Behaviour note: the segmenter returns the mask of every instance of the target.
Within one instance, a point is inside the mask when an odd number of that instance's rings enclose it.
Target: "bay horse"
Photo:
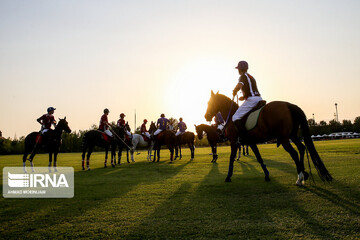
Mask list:
[[[129,158],[129,150],[131,154],[132,154],[134,150],[133,149],[132,139],[133,135],[129,136],[126,132],[131,132],[130,126],[129,125],[127,121],[124,127],[113,126],[112,129],[114,133],[118,136],[115,136],[117,141],[117,145],[119,149],[118,154],[118,165],[121,165],[122,151],[124,147],[126,150],[127,158],[127,162],[130,163]],[[113,168],[116,164],[116,161],[113,162],[112,163]],[[132,158],[132,162],[134,162],[134,161]],[[120,139],[117,138],[122,138]]]
[[[179,134],[176,138],[175,157],[174,161],[175,160],[179,157],[180,160],[182,157],[181,149],[181,145],[187,144],[189,147],[191,154],[191,159],[189,160],[193,160],[194,158],[195,145],[194,147],[195,134],[192,132],[184,132],[183,134]],[[179,154],[178,154],[180,151],[180,157]]]
[[[290,103],[281,101],[274,101],[265,105],[260,113],[256,127],[246,133],[246,143],[250,146],[262,168],[264,172],[266,181],[270,181],[269,174],[257,147],[256,143],[260,143],[275,139],[277,140],[277,146],[282,145],[285,150],[290,154],[296,165],[298,177],[295,185],[302,186],[304,181],[308,179],[309,175],[305,170],[304,161],[305,150],[309,150],[310,156],[319,176],[322,181],[332,181],[332,177],[326,168],[315,148],[311,138],[310,132],[306,116],[300,107]],[[221,94],[211,91],[211,95],[205,116],[206,120],[210,121],[214,117],[216,113],[220,111],[223,116],[231,114],[225,130],[228,137],[231,143],[231,151],[228,174],[225,181],[230,183],[233,173],[233,169],[238,141],[238,132],[236,126],[231,120],[231,116],[235,113],[238,108],[237,104],[229,98]],[[304,139],[305,147],[298,136],[299,128],[301,128]],[[300,154],[300,159],[297,151],[291,146],[290,139],[296,146]]]
[[[157,162],[159,162],[160,158],[160,150],[162,145],[166,145],[170,151],[170,160],[172,163],[174,156],[174,149],[176,144],[176,140],[175,133],[171,130],[164,130],[156,136],[154,136],[154,155],[153,162],[155,162],[156,158],[156,152],[157,154]],[[154,122],[152,122],[149,128],[149,132],[155,132],[156,128],[156,126]]]
[[[54,130],[49,129],[46,133],[42,134],[39,132],[33,132],[27,135],[25,139],[25,149],[23,157],[23,166],[25,174],[26,172],[26,160],[30,161],[31,168],[34,173],[34,169],[33,160],[35,155],[38,149],[42,148],[49,153],[49,161],[48,168],[50,173],[51,171],[52,156],[54,156],[54,160],[53,167],[55,172],[57,171],[56,167],[57,157],[61,144],[61,137],[64,130],[67,134],[71,132],[71,130],[65,117],[64,119],[60,119]],[[29,160],[26,158],[30,154]]]
[[[111,138],[111,137],[106,134],[106,133],[99,130],[93,130],[88,131],[84,134],[82,142],[82,147],[83,151],[82,156],[82,170],[85,170],[85,154],[86,156],[86,166],[89,171],[90,169],[90,157],[93,151],[95,146],[101,147],[105,149],[105,157],[104,168],[107,168],[107,164],[108,154],[109,148],[111,148],[111,162],[113,167],[114,167],[114,163],[112,162],[116,161],[116,152],[115,154],[116,146],[117,142],[116,141],[115,136]],[[87,151],[87,156],[86,154]]]
[[[205,124],[201,124],[199,125],[195,125],[195,127],[198,137],[198,138],[200,141],[203,137],[204,132],[206,133],[207,139],[212,151],[213,158],[211,162],[216,162],[218,158],[217,151],[217,144],[220,140],[219,134],[218,133],[216,127],[207,125]]]

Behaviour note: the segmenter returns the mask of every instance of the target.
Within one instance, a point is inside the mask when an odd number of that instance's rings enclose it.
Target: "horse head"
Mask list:
[[[155,122],[151,121],[151,123],[149,129],[149,133],[151,134],[155,132],[157,128],[156,127]]]
[[[238,105],[232,100],[226,96],[221,94],[220,95],[218,91],[216,94],[212,91],[211,92],[211,96],[208,102],[208,105],[207,110],[205,116],[204,116],[207,121],[211,121],[214,116],[219,112],[224,116],[228,116],[234,114],[237,109],[238,109]]]
[[[131,129],[127,121],[125,125],[125,130],[129,132],[131,132]]]
[[[216,114],[219,110],[219,106],[216,100],[218,93],[214,94],[214,93],[211,89],[211,96],[208,102],[208,105],[207,110],[204,117],[207,121],[211,121],[212,119]]]
[[[63,118],[65,119],[60,119],[59,117],[59,121],[56,127],[56,128],[62,130],[60,131],[64,130],[67,133],[71,133],[71,130],[69,126],[68,127],[68,122],[66,121],[66,117]]]
[[[194,124],[196,132],[197,132],[198,139],[201,140],[203,137],[203,130],[199,128],[201,127],[197,126]]]

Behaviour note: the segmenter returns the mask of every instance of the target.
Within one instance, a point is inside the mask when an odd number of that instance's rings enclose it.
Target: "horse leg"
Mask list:
[[[181,146],[179,144],[179,148],[180,156],[179,158],[181,161],[182,157]]]
[[[241,156],[241,146],[239,143],[238,147],[237,152],[238,150],[238,156],[237,161],[239,161]]]
[[[159,144],[157,151],[157,162],[159,162],[160,158],[160,151],[161,147]]]
[[[238,148],[237,144],[235,143],[231,143],[231,151],[229,165],[228,174],[225,180],[225,182],[231,182],[231,178],[233,174],[234,163],[236,155]]]
[[[304,159],[306,147],[304,146],[298,136],[295,136],[291,138],[291,139],[297,147],[298,150],[300,155],[300,159],[299,163],[302,168],[303,168],[304,180],[307,180],[309,176],[309,175],[305,170],[304,163]]]
[[[28,154],[25,149],[25,152],[23,156],[23,167],[24,173],[27,173],[26,168],[26,159]]]
[[[87,157],[87,163],[86,161],[87,169],[90,170],[90,157],[92,152],[94,148],[94,145],[90,145],[92,146],[89,146]]]
[[[211,145],[211,147],[213,158],[211,162],[216,162],[217,158],[216,149],[216,145]]]
[[[297,186],[303,186],[304,176],[303,172],[304,168],[305,167],[301,166],[298,153],[292,146],[289,140],[290,139],[287,139],[282,141],[282,145],[284,149],[288,152],[294,161],[296,165],[298,176],[296,183]]]
[[[85,170],[85,160],[86,148],[84,147],[82,155],[82,170]]]
[[[170,151],[170,161],[172,162],[173,161],[174,153],[174,147],[170,146],[168,147]]]
[[[58,152],[56,152],[58,151],[54,152],[54,160],[53,167],[55,172],[59,172],[57,170],[57,158]]]
[[[123,147],[119,146],[118,157],[118,165],[121,165],[122,152],[122,148]]]
[[[125,150],[127,151],[127,162],[130,163],[129,158],[129,149]]]
[[[189,160],[193,160],[194,156],[194,147],[192,143],[189,143],[188,145],[190,149],[191,153],[191,159]]]
[[[136,149],[136,145],[133,149],[133,151],[130,151],[130,155],[131,159],[132,162],[136,162],[134,160],[134,153]],[[148,160],[148,159],[147,158],[147,160]]]
[[[157,146],[154,146],[154,154],[153,161],[151,162],[155,162],[156,158],[156,152]]]
[[[49,155],[49,160],[48,169],[51,174],[51,169],[52,157],[52,153],[50,150]]]
[[[176,146],[175,149],[175,156],[174,160],[175,160],[179,157],[178,154],[179,150],[178,152],[178,146]]]
[[[254,144],[250,145],[250,146],[254,153],[258,162],[259,162],[262,168],[265,175],[265,181],[270,181],[269,175],[269,171],[268,171],[266,166],[263,162],[263,160],[261,156],[257,146],[256,144]]]

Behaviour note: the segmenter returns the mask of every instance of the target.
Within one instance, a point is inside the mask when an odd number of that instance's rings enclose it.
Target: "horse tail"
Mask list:
[[[322,181],[326,181],[330,182],[333,179],[331,175],[326,168],[317,151],[311,138],[310,130],[309,127],[306,116],[302,109],[295,105],[289,103],[289,108],[295,121],[297,121],[300,125],[304,139],[305,144],[310,154],[310,156],[315,167]]]

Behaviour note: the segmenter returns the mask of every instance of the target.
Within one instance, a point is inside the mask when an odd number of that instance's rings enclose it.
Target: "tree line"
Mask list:
[[[360,116],[357,117],[353,123],[349,120],[344,120],[340,122],[334,120],[328,121],[330,122],[321,121],[317,123],[312,119],[308,119],[308,123],[310,128],[311,135],[320,135],[333,133],[338,132],[356,132],[360,133]],[[82,139],[85,133],[90,130],[99,128],[94,123],[89,130],[84,130],[74,131],[70,133],[63,133],[62,138],[62,144],[59,152],[82,152]],[[23,136],[17,139],[4,138],[0,136],[0,155],[17,154],[22,154],[24,150],[24,143],[25,137]],[[208,142],[205,135],[201,141],[196,135],[195,142],[195,147],[209,147]],[[178,121],[173,118],[169,118],[174,129],[176,129]],[[140,127],[138,127],[134,133],[140,133]],[[95,151],[104,151],[100,148],[96,148]],[[228,143],[223,143],[222,145],[228,145]],[[110,124],[115,125],[115,121]]]

